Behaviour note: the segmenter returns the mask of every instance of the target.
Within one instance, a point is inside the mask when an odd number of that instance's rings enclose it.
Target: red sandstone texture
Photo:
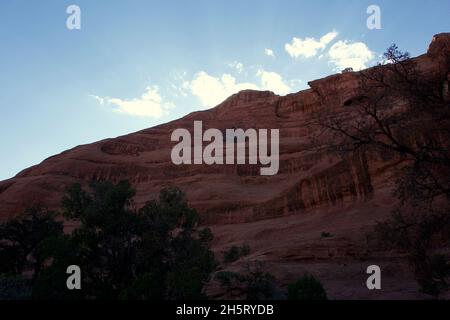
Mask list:
[[[309,125],[315,115],[345,112],[344,104],[357,95],[359,86],[359,72],[347,72],[310,82],[310,89],[285,96],[279,96],[267,91],[263,92],[246,90],[235,94],[213,109],[193,113],[178,120],[124,136],[77,147],[47,159],[40,164],[24,170],[12,179],[0,182],[0,221],[16,215],[30,205],[41,204],[56,209],[66,188],[77,181],[86,186],[90,180],[129,180],[137,191],[135,201],[138,207],[151,198],[156,197],[163,186],[176,185],[186,192],[190,204],[199,211],[203,224],[210,226],[215,234],[214,249],[218,254],[232,245],[246,243],[252,248],[252,254],[229,267],[238,270],[248,261],[264,261],[268,269],[285,284],[308,271],[321,279],[331,298],[421,298],[416,285],[400,253],[378,252],[369,249],[365,237],[376,221],[386,219],[396,202],[391,193],[391,178],[396,162],[365,154],[355,154],[344,159],[317,150],[311,139],[314,133]],[[171,149],[176,143],[171,141],[171,132],[179,127],[193,131],[193,120],[203,120],[203,129],[252,128],[280,129],[280,169],[276,176],[260,176],[258,165],[174,165],[170,159]],[[415,59],[421,71],[427,72],[436,68],[441,59],[450,59],[450,34],[435,35],[427,53]],[[383,273],[382,290],[369,291],[366,287],[366,267],[371,264],[379,264]],[[211,284],[210,294],[220,296],[218,289]],[[333,237],[321,238],[321,232],[329,232]]]

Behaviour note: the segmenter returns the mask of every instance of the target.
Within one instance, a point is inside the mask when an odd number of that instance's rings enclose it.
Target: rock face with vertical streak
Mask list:
[[[168,185],[178,186],[186,192],[190,204],[198,210],[204,224],[211,225],[216,236],[214,246],[217,252],[232,244],[246,242],[251,244],[253,252],[250,259],[264,260],[274,264],[273,271],[284,277],[283,268],[293,270],[295,263],[314,260],[325,261],[341,258],[359,257],[365,249],[361,244],[365,230],[376,221],[386,216],[396,202],[390,193],[390,179],[397,164],[393,159],[382,159],[372,154],[358,153],[342,158],[320,150],[311,138],[315,134],[309,125],[314,115],[346,112],[344,107],[358,97],[359,72],[347,72],[310,82],[310,89],[281,97],[268,91],[245,90],[233,95],[215,108],[190,114],[178,120],[124,136],[77,147],[47,159],[40,164],[24,170],[11,179],[0,182],[0,222],[14,216],[30,205],[39,204],[56,209],[66,188],[77,181],[86,186],[90,180],[129,180],[137,191],[135,201],[138,207],[149,199],[157,196],[160,189]],[[195,119],[203,121],[203,129],[216,128],[222,131],[233,128],[280,129],[280,165],[278,174],[273,176],[260,176],[260,165],[174,165],[171,161],[171,149],[176,143],[171,141],[171,132],[178,128],[185,128],[192,132]],[[423,73],[437,68],[441,59],[449,59],[450,34],[435,35],[427,54],[414,58]],[[345,298],[333,285],[333,278],[328,283],[325,275],[324,281],[331,296]],[[316,239],[321,231],[331,231],[335,237],[327,242]],[[365,292],[348,297],[372,297]],[[396,297],[395,292],[389,292],[382,297]],[[319,274],[328,269],[312,268]],[[448,81],[442,86],[448,93]]]
[[[370,155],[356,154],[343,160],[318,151],[311,141],[313,133],[308,125],[313,114],[343,112],[345,104],[357,95],[359,83],[357,72],[347,72],[310,82],[310,89],[281,97],[267,91],[242,91],[232,96],[213,109],[193,113],[181,119],[124,136],[77,147],[47,159],[40,164],[22,171],[15,177],[0,183],[0,206],[1,220],[15,215],[28,206],[38,202],[57,209],[62,194],[69,185],[75,182],[86,183],[91,180],[129,180],[137,190],[136,203],[141,205],[166,185],[177,185],[186,191],[191,204],[198,208],[204,222],[210,224],[238,223],[307,212],[310,208],[332,207],[342,203],[350,203],[364,201],[376,195],[377,189],[384,187],[390,166]],[[170,160],[171,149],[175,143],[170,140],[172,131],[177,128],[186,128],[192,132],[194,120],[202,120],[204,129],[217,128],[224,132],[228,128],[258,128],[280,129],[280,172],[274,176],[259,176],[259,165],[174,165]],[[427,54],[415,59],[423,70],[433,68],[441,56],[448,53],[449,34],[442,34],[434,37]]]

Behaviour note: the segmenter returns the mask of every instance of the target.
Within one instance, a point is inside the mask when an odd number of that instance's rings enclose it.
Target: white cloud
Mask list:
[[[275,56],[275,55],[272,49],[267,48],[264,50],[265,54],[266,55],[274,58]]]
[[[339,32],[333,31],[328,33],[323,36],[318,40],[314,39],[316,38],[307,37],[304,39],[294,37],[291,42],[285,44],[285,49],[290,56],[294,58],[302,57],[309,58],[315,56],[319,50],[324,50],[329,43],[334,39],[335,39]]]
[[[291,89],[283,80],[281,76],[277,73],[273,72],[269,72],[261,69],[262,70],[258,70],[257,75],[258,76],[260,77],[262,89],[267,90],[273,91],[275,93],[280,95],[284,95],[288,94],[291,90]]]
[[[334,40],[338,34],[338,32],[334,30],[333,31],[328,33],[320,38],[320,42],[324,47],[329,44],[332,40]]]
[[[336,71],[340,71],[348,67],[352,67],[355,71],[367,68],[367,63],[371,61],[374,57],[374,53],[368,48],[366,44],[362,42],[350,43],[347,41],[338,41],[331,47],[328,53],[329,55],[330,61],[334,66]]]
[[[102,97],[91,95],[94,98],[102,105],[114,105],[115,107],[114,111],[122,114],[126,114],[134,116],[155,118],[159,118],[167,113],[167,111],[173,108],[173,103],[164,103],[157,86],[149,86],[144,93],[140,97],[129,100],[125,100],[118,98]]]
[[[197,97],[205,108],[214,107],[222,102],[231,95],[243,90],[249,89],[256,90],[270,90],[277,94],[282,95],[288,94],[291,90],[290,86],[285,82],[279,74],[275,72],[271,72],[260,69],[256,74],[260,82],[260,85],[249,82],[238,83],[232,75],[228,74],[224,74],[219,77],[214,77],[203,71],[197,73],[192,81],[183,85],[189,87],[191,94]]]
[[[235,69],[238,73],[242,73],[244,70],[244,65],[241,63],[237,61],[234,61],[230,63],[227,65],[231,68]]]
[[[212,76],[203,71],[201,71],[195,75],[194,79],[189,83],[190,90],[193,95],[199,98],[203,106],[207,108],[215,106],[222,102],[231,95],[245,89],[252,89],[257,90],[258,86],[251,83],[236,83],[236,79],[229,74],[223,74],[220,78]]]
[[[100,105],[103,105],[105,103],[105,99],[102,97],[95,95],[90,95],[90,96],[98,101]]]

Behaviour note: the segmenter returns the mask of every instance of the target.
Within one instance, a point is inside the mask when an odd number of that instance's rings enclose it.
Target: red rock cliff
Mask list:
[[[36,203],[44,204],[52,208],[58,208],[63,191],[74,182],[86,183],[91,180],[129,180],[137,190],[136,202],[138,206],[157,194],[162,186],[175,185],[186,191],[190,203],[198,209],[204,222],[210,224],[240,223],[301,213],[313,209],[340,207],[344,208],[350,204],[365,202],[385,192],[389,186],[386,179],[389,175],[390,164],[366,154],[356,154],[343,160],[315,150],[310,138],[313,133],[308,125],[314,114],[344,112],[344,103],[352,99],[358,92],[359,72],[347,72],[310,82],[310,89],[281,97],[270,92],[244,91],[235,94],[213,109],[193,113],[178,120],[124,136],[77,147],[47,159],[40,164],[24,170],[15,177],[0,183],[0,220],[16,215],[26,207]],[[170,141],[171,132],[177,128],[193,129],[193,120],[202,120],[204,128],[280,128],[280,172],[274,176],[260,176],[258,165],[174,165],[170,160],[171,148],[176,144]],[[449,59],[450,34],[442,34],[434,37],[427,53],[415,59],[423,72],[434,69],[441,59]]]

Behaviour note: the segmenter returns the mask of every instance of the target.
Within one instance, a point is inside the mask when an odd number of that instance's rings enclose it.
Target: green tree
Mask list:
[[[33,207],[26,210],[24,214],[0,225],[0,262],[0,274],[5,274],[20,275],[23,273],[30,273],[32,276],[30,280],[33,283],[39,276],[50,256],[49,250],[53,241],[59,238],[63,233],[63,226],[61,222],[55,221],[56,214],[39,207]]]
[[[392,178],[394,193],[400,203],[390,219],[379,224],[376,228],[380,242],[390,248],[394,247],[407,252],[409,263],[422,291],[437,296],[447,288],[447,280],[435,276],[433,256],[448,245],[450,237],[450,151],[448,142],[450,138],[449,78],[450,66],[449,51],[445,52],[434,60],[436,67],[426,71],[413,59],[409,59],[409,54],[398,49],[397,45],[391,45],[384,54],[384,61],[377,66],[355,74],[360,83],[358,91],[340,106],[342,112],[324,115],[318,112],[313,125],[318,131],[315,138],[330,151],[336,152],[345,159],[350,156],[359,155],[366,159],[370,157],[397,163],[396,176]]]
[[[62,234],[62,224],[54,221],[54,216],[46,216],[45,224],[35,222],[30,225],[29,221],[35,221],[34,214],[19,223],[12,221],[2,226],[2,244],[0,253],[9,261],[6,267],[2,265],[2,273],[11,272],[20,274],[26,271],[24,261],[28,261],[32,267],[32,298],[37,299],[197,299],[205,297],[203,288],[217,264],[209,245],[212,240],[212,232],[197,229],[198,216],[195,210],[189,207],[183,193],[178,188],[166,188],[160,191],[159,201],[150,201],[138,210],[132,201],[135,192],[128,182],[123,181],[116,184],[108,182],[93,182],[87,192],[78,184],[73,185],[64,196],[62,214],[68,220],[72,220],[77,227],[71,234]],[[78,265],[81,270],[82,290],[68,290],[66,286],[67,275],[66,270],[69,265]],[[32,242],[40,249],[28,246]]]

